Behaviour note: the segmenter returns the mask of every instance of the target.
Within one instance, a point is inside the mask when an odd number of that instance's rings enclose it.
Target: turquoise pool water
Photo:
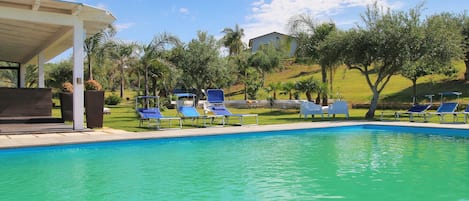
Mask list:
[[[379,126],[352,126],[352,127],[255,133],[255,134],[156,140],[136,141],[8,150],[0,150],[0,200],[49,200],[108,200],[112,201],[149,200],[391,200],[442,200],[465,201],[469,200],[469,135],[466,131],[442,129],[421,129]]]

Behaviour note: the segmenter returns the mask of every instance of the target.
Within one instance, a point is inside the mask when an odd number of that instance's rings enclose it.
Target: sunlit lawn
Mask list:
[[[335,118],[329,117],[328,119],[327,114],[322,118],[316,115],[313,120],[310,116],[306,119],[299,116],[299,109],[275,109],[265,108],[239,109],[232,108],[230,109],[233,113],[244,114],[254,113],[259,115],[259,125],[280,124],[284,124],[304,122],[339,121],[346,120],[343,115],[339,115]],[[147,122],[141,127],[139,127],[139,118],[131,104],[125,104],[127,105],[113,106],[106,106],[111,108],[112,113],[108,115],[104,115],[104,127],[129,131],[134,132],[150,131],[155,130],[154,126],[147,127]],[[377,110],[375,114],[375,120],[380,120],[382,113],[385,121],[394,121],[394,114],[395,110]],[[365,120],[364,116],[367,111],[366,109],[350,109],[350,116],[349,120]],[[183,121],[183,129],[190,128],[201,127],[203,124],[201,120],[193,125],[192,120],[188,119]],[[177,116],[176,109],[169,109],[161,113],[166,116]],[[251,124],[255,123],[255,118],[249,117],[244,117],[244,124]],[[231,126],[235,129],[238,122],[236,118],[229,120]],[[429,122],[440,122],[437,116],[433,115]],[[53,112],[54,116],[60,117],[60,111],[57,107]],[[162,127],[167,129],[169,125],[167,121],[162,121]],[[172,122],[172,128],[177,127],[178,122],[173,120]],[[408,121],[409,117],[405,116],[399,119],[401,121]],[[447,121],[452,121],[452,116],[448,115],[446,118]],[[424,120],[418,117],[414,119],[418,122],[422,122]],[[214,126],[222,122],[216,119]],[[464,121],[461,116],[458,121]],[[202,110],[198,111],[203,114]]]

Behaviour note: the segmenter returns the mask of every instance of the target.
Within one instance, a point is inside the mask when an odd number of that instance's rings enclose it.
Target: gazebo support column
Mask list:
[[[44,73],[44,68],[45,58],[43,53],[42,52],[38,54],[38,88],[45,88]]]
[[[83,56],[84,52],[83,43],[84,45],[84,36],[85,36],[84,32],[83,21],[77,19],[73,27],[73,83],[74,87],[73,100],[73,130],[84,130],[84,85],[83,81],[84,69],[84,63],[83,65],[84,60]]]
[[[20,64],[19,77],[19,87],[21,88],[25,88],[26,83],[25,85],[26,80],[25,82],[26,72],[26,65],[24,64]]]

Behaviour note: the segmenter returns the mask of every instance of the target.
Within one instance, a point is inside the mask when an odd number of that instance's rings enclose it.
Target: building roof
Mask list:
[[[249,47],[251,47],[252,43],[252,41],[257,39],[260,38],[264,37],[268,35],[276,34],[288,37],[292,37],[292,36],[285,34],[277,32],[273,32],[269,33],[253,38],[249,40]]]
[[[82,20],[87,37],[94,35],[116,20],[116,19],[110,12],[80,3],[55,0],[0,0],[0,60],[11,62],[37,64],[37,55],[42,52],[46,61],[51,59],[73,46],[73,27],[76,22]]]

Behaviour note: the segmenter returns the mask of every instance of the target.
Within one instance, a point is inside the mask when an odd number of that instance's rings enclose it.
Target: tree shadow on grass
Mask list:
[[[462,92],[461,98],[469,97],[469,83],[462,80],[453,80],[449,81],[436,83],[423,83],[417,85],[417,102],[426,102],[429,100],[424,96],[431,94],[435,95],[433,98],[433,102],[440,101],[439,93],[444,92]],[[385,102],[412,102],[412,86],[409,87],[394,94],[389,95],[382,99]],[[448,97],[447,96],[448,100],[454,99],[457,97]]]
[[[308,71],[302,71],[296,75],[291,76],[290,78],[295,78],[302,77],[315,74],[320,72],[320,69],[316,69],[318,70]]]
[[[233,91],[228,93],[224,93],[226,94],[224,95],[229,97],[239,95],[244,94],[244,90],[239,90],[237,91]]]

